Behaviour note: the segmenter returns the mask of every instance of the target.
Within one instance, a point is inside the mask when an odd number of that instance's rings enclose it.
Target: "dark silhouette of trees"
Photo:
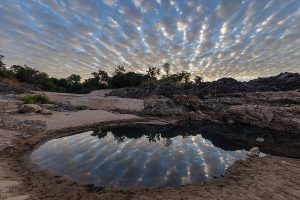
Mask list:
[[[103,70],[99,69],[101,70],[98,70],[98,72],[93,72],[92,75],[93,75],[95,79],[98,83],[100,87],[103,86],[103,87],[107,86],[109,79],[110,78],[107,72]]]
[[[189,72],[183,71],[182,72],[174,74],[170,74],[169,76],[163,76],[161,80],[159,81],[163,84],[168,85],[176,85],[178,86],[184,84],[188,84],[192,82],[190,82],[191,74]]]
[[[66,83],[67,83],[66,87],[67,91],[69,91],[73,92],[77,91],[81,89],[81,82],[80,84],[81,79],[80,75],[73,74],[71,75],[70,76],[66,78]]]
[[[7,71],[6,66],[4,62],[3,63],[4,55],[0,54],[0,77],[6,77],[9,75],[7,74],[8,70]]]
[[[68,85],[73,86],[79,85],[81,79],[80,75],[73,74],[68,77],[66,79]]]
[[[191,73],[184,71],[182,71],[179,75],[181,79],[180,82],[186,84],[190,83]]]
[[[3,61],[4,57],[4,55],[0,54],[0,69],[6,68],[5,67],[5,65]]]
[[[160,74],[160,69],[155,67],[149,67],[147,71],[148,76],[153,79],[157,79],[157,78]]]
[[[101,69],[92,73],[92,77],[85,79],[82,83],[80,75],[73,74],[66,78],[57,78],[51,77],[46,73],[26,65],[22,66],[18,65],[14,65],[7,69],[5,63],[3,62],[4,56],[0,53],[0,78],[9,78],[16,79],[21,82],[25,82],[33,85],[41,89],[49,91],[83,93],[87,93],[93,90],[108,88],[117,88],[130,87],[145,86],[154,84],[159,85],[170,85],[179,86],[188,84],[192,84],[191,79],[191,75],[189,72],[183,71],[179,73],[171,74],[171,65],[168,63],[164,63],[162,67],[166,74],[159,79],[160,73],[160,69],[156,67],[149,67],[145,74],[133,72],[125,70],[125,67],[120,65],[116,67],[112,76],[111,76],[105,71]],[[202,77],[196,76],[194,80],[195,85],[199,85],[202,81]]]
[[[171,65],[168,63],[164,63],[162,67],[163,68],[165,72],[167,77],[170,75]]]
[[[118,65],[115,69],[115,74],[124,74],[126,71],[124,66],[119,65],[119,67]]]
[[[202,83],[203,79],[203,78],[199,76],[195,76],[194,81],[196,85],[200,85]]]
[[[140,85],[149,78],[148,77],[147,75],[146,75],[133,72],[126,72],[125,68],[122,66],[118,66],[115,70],[115,71],[114,75],[110,78],[109,77],[108,86],[111,88],[133,87],[139,86]]]
[[[48,74],[44,72],[40,72],[35,75],[35,86],[44,90],[47,90],[52,91],[54,89],[54,85],[50,78]]]

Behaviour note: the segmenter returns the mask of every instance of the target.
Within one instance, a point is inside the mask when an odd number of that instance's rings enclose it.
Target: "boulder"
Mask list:
[[[225,115],[228,118],[232,119],[237,122],[240,122],[260,127],[264,128],[268,128],[276,130],[293,132],[298,133],[300,132],[300,106],[280,107],[276,106],[258,105],[249,105],[245,104],[247,105],[242,105],[232,106],[228,109]]]
[[[260,155],[260,151],[258,147],[255,147],[251,148],[249,152],[247,154],[248,156],[253,157],[258,157]]]
[[[30,112],[36,113],[41,112],[43,110],[42,107],[36,104],[25,104],[23,105],[22,105],[19,111],[21,113],[32,113]]]
[[[47,115],[52,115],[52,112],[51,111],[47,109],[43,109],[43,110],[39,112],[40,114]]]
[[[144,114],[150,115],[165,116],[172,116],[181,115],[185,113],[184,110],[184,108],[179,105],[175,104],[171,99],[161,96],[155,95],[156,96],[151,96],[144,101]]]

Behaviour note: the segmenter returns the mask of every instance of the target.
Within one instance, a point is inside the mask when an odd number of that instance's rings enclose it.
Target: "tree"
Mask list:
[[[168,78],[169,74],[170,76],[171,65],[168,63],[164,63],[162,67],[164,70]]]
[[[0,54],[0,67],[1,71],[3,69],[5,69],[5,63],[3,62],[4,56],[5,55]]]
[[[112,77],[109,80],[108,85],[110,88],[114,88],[131,87],[135,87],[140,85],[149,78],[147,77],[149,76],[133,72],[128,72],[126,73],[117,73]]]
[[[65,79],[66,80],[61,79],[61,83],[63,84],[66,89],[67,92],[75,92],[80,91],[81,87],[81,82],[80,84],[81,79],[80,75],[72,74],[70,76]]]
[[[181,80],[179,81],[185,83],[186,84],[190,82],[191,73],[184,71],[182,71],[179,75]]]
[[[168,76],[163,76],[161,80],[160,79],[161,83],[165,84],[178,85],[190,83],[190,79],[191,75],[189,72],[183,71],[182,72],[174,74],[172,74]]]
[[[80,75],[73,74],[71,75],[67,78],[66,79],[66,80],[69,85],[75,87],[73,86],[78,86],[80,83],[81,78]]]
[[[100,84],[104,84],[107,85],[107,81],[108,82],[110,77],[109,76],[107,72],[103,70],[99,70],[98,72],[99,78],[99,82]]]
[[[116,67],[115,70],[115,74],[122,74],[126,72],[125,67],[120,65]]]
[[[54,90],[54,85],[50,78],[49,77],[47,73],[43,72],[40,72],[35,75],[35,85],[40,88],[44,90],[50,90],[50,91]]]
[[[151,78],[156,79],[158,75],[159,77],[160,74],[160,69],[155,67],[149,67],[147,71],[148,76]]]
[[[40,72],[36,74],[35,77],[35,82],[38,84],[43,84],[48,78],[49,80],[49,77],[47,73],[43,72]]]
[[[25,82],[35,84],[35,78],[39,71],[35,69],[30,67],[25,64],[24,67],[19,65],[15,65],[11,66],[11,69],[14,74],[14,77],[21,82]]]
[[[90,85],[90,87],[93,83],[94,85],[91,87],[100,89],[105,88],[107,88],[108,82],[110,78],[107,72],[103,70],[99,69],[98,72],[93,72],[92,75],[94,76],[93,80],[89,80],[88,85]]]
[[[3,63],[4,55],[0,54],[0,77],[6,77],[7,75],[7,70],[5,66],[6,66],[4,62]]]
[[[194,81],[196,85],[200,85],[202,83],[203,79],[203,78],[199,76],[195,76]]]

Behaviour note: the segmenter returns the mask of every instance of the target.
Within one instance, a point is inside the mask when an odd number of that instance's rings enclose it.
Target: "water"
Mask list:
[[[241,159],[245,159],[247,151],[242,149],[228,150],[224,150],[214,145],[210,140],[205,138],[196,130],[192,130],[192,134],[179,127],[145,125],[136,125],[134,126],[126,126],[114,128],[105,128],[95,131],[90,131],[74,135],[51,140],[47,142],[34,151],[31,156],[33,162],[44,168],[56,171],[57,173],[70,176],[81,182],[91,184],[108,187],[124,188],[133,187],[175,187],[186,184],[192,184],[202,183],[214,177],[224,174],[226,169],[236,161]],[[222,146],[226,146],[223,140]]]

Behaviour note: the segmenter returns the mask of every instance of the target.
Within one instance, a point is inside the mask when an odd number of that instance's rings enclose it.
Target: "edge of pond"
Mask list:
[[[75,182],[79,185],[85,187],[101,188],[117,190],[130,189],[130,190],[149,189],[158,189],[160,188],[142,187],[116,188],[96,186],[92,184],[87,184],[66,175],[60,175],[53,170],[41,168],[38,164],[33,163],[31,159],[31,153],[50,140],[63,137],[79,134],[79,133],[92,130],[98,128],[99,126],[104,127],[116,127],[126,125],[150,123],[150,125],[153,118],[144,118],[141,120],[125,120],[109,122],[98,123],[86,126],[74,127],[62,129],[54,131],[47,131],[39,135],[38,138],[43,137],[37,143],[35,142],[26,147],[28,148],[19,158],[26,170],[30,172],[31,176],[35,173],[42,173],[46,176],[47,175],[53,177],[62,177],[70,181]],[[172,124],[176,123],[181,120],[165,121],[165,119],[162,123]],[[37,136],[33,136],[32,140]],[[179,188],[177,187],[169,187],[172,188]],[[217,178],[223,177],[223,175]],[[195,185],[193,184],[187,184],[190,185]],[[227,169],[226,172],[227,174]]]
[[[66,175],[59,175],[54,171],[43,169],[39,166],[31,161],[30,156],[31,152],[46,142],[52,139],[75,134],[85,131],[87,131],[100,126],[117,126],[124,125],[135,122],[149,122],[149,119],[145,118],[140,118],[142,119],[124,120],[98,123],[85,126],[74,127],[53,131],[46,131],[39,134],[33,134],[33,136],[28,138],[29,141],[25,141],[15,144],[17,151],[12,155],[17,164],[12,168],[24,177],[23,183],[21,186],[21,191],[28,192],[38,195],[47,191],[51,187],[51,191],[56,191],[56,188],[61,191],[71,190],[74,188],[79,192],[85,192],[90,195],[108,192],[120,193],[122,195],[128,195],[132,191],[151,191],[149,190],[157,191],[162,189],[165,190],[180,189],[189,186],[195,186],[200,187],[204,185],[213,184],[217,180],[222,181],[220,180],[231,175],[231,169],[238,168],[240,164],[244,165],[242,160],[236,162],[226,170],[225,175],[209,181],[207,182],[209,183],[185,185],[179,188],[131,188],[117,189],[98,187],[90,184],[86,185]],[[260,159],[262,158],[248,158],[245,162],[251,162],[251,160]],[[19,143],[22,146],[18,146]]]

